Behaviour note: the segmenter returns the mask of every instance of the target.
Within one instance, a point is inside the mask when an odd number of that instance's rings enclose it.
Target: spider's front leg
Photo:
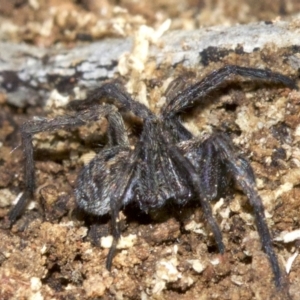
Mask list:
[[[162,110],[162,116],[172,117],[185,110],[189,107],[193,106],[196,101],[203,99],[213,91],[216,90],[233,75],[239,75],[239,76],[252,78],[258,80],[262,80],[277,84],[279,83],[292,89],[297,89],[297,87],[294,80],[290,79],[290,78],[279,73],[273,72],[268,70],[236,66],[237,65],[229,65],[214,71],[207,76],[202,80],[190,86],[174,96],[168,100]]]
[[[18,202],[11,210],[8,217],[11,225],[13,224],[23,211],[29,198],[33,196],[35,185],[34,155],[34,151],[32,141],[33,135],[37,133],[46,131],[50,132],[64,128],[71,128],[80,126],[92,121],[96,121],[102,117],[106,116],[115,112],[116,108],[109,105],[104,105],[102,106],[93,106],[90,110],[82,111],[73,116],[64,116],[49,120],[43,119],[29,121],[23,124],[21,128],[22,145],[25,159],[25,169],[24,167],[25,175],[24,177],[25,181],[25,190]]]
[[[224,174],[214,170],[218,165],[222,166],[223,170],[239,185],[247,196],[254,212],[257,227],[263,248],[269,259],[273,272],[276,286],[281,288],[284,284],[284,278],[280,269],[277,257],[272,246],[272,239],[265,218],[264,207],[261,199],[257,191],[253,170],[249,162],[239,154],[232,142],[226,134],[218,133],[205,140],[201,145],[201,150],[203,154],[204,164],[200,172],[201,178],[214,178],[216,188],[212,188],[215,193],[210,194],[216,196],[223,187],[219,184],[226,179]],[[213,158],[215,162],[213,163],[206,160],[207,156]],[[214,153],[214,155],[210,155],[209,153]]]

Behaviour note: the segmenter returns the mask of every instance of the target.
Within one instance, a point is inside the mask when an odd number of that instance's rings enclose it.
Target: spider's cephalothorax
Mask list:
[[[99,216],[111,214],[114,241],[107,259],[107,269],[111,268],[112,260],[120,234],[118,219],[119,211],[128,204],[135,202],[143,211],[158,210],[170,200],[182,206],[193,198],[199,201],[216,240],[220,252],[224,253],[225,249],[219,227],[213,216],[209,201],[219,197],[232,180],[236,182],[247,196],[254,212],[257,226],[263,248],[269,258],[274,274],[276,286],[281,287],[283,277],[272,244],[271,236],[265,220],[264,208],[260,196],[258,195],[253,171],[247,159],[240,154],[227,135],[223,133],[215,133],[203,141],[196,138],[180,123],[180,113],[184,111],[216,89],[231,75],[238,75],[282,84],[292,88],[296,88],[294,81],[281,74],[265,70],[235,66],[227,66],[213,72],[201,81],[197,82],[168,98],[158,117],[142,104],[133,100],[118,80],[107,82],[92,92],[86,100],[71,103],[74,114],[49,120],[41,120],[29,121],[22,126],[21,131],[26,163],[25,170],[26,189],[21,198],[9,215],[10,221],[14,222],[24,208],[27,200],[34,193],[34,172],[32,135],[39,132],[79,126],[103,117],[108,119],[108,146],[97,154],[81,171],[78,177],[75,195],[78,206],[87,212]],[[124,112],[130,112],[142,120],[143,128],[135,145],[130,145],[122,118]]]

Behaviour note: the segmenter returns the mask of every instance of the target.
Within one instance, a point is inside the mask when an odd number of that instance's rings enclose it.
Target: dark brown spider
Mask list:
[[[108,134],[109,142],[106,148],[98,153],[81,171],[78,177],[75,194],[78,206],[86,212],[98,216],[111,214],[114,241],[107,257],[107,269],[111,269],[112,261],[120,234],[118,215],[120,210],[130,203],[135,203],[144,212],[158,210],[169,202],[184,205],[194,198],[199,201],[213,233],[220,253],[224,253],[225,249],[220,229],[213,216],[209,202],[219,197],[231,182],[236,182],[247,196],[254,212],[258,231],[261,239],[262,246],[268,257],[273,271],[276,287],[282,287],[284,279],[272,245],[272,239],[265,220],[264,208],[256,187],[254,173],[247,159],[241,155],[225,133],[216,132],[203,141],[196,138],[180,122],[180,114],[204,98],[212,91],[217,89],[230,75],[238,75],[282,84],[291,88],[296,88],[295,82],[284,75],[266,70],[242,67],[231,65],[214,71],[202,80],[168,98],[159,115],[153,113],[142,104],[133,100],[119,81],[111,81],[94,90],[86,100],[71,103],[74,113],[70,116],[59,117],[49,120],[35,120],[27,122],[20,128],[25,155],[25,191],[16,206],[10,211],[9,218],[12,224],[23,210],[28,199],[33,196],[35,184],[32,137],[35,133],[79,126],[104,117],[108,120]],[[143,128],[135,145],[130,145],[121,114],[129,112],[142,120]],[[108,99],[110,104],[102,102]]]

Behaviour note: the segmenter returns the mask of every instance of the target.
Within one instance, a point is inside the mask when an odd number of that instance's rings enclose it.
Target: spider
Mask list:
[[[217,89],[233,75],[268,81],[275,84],[282,84],[292,89],[296,88],[295,82],[286,76],[267,70],[229,65],[214,71],[202,80],[197,82],[167,98],[158,115],[149,110],[146,106],[133,100],[119,80],[112,80],[95,89],[85,100],[75,100],[69,104],[73,111],[70,115],[49,119],[41,119],[29,121],[23,124],[21,128],[22,143],[25,157],[25,190],[20,199],[10,212],[9,219],[12,225],[25,207],[28,199],[33,196],[35,185],[35,177],[32,138],[38,132],[57,130],[61,128],[73,128],[105,117],[108,122],[108,146],[101,151],[80,171],[75,189],[75,197],[78,207],[90,214],[98,216],[111,215],[113,242],[107,257],[106,266],[110,271],[117,244],[121,234],[118,216],[121,209],[133,202],[144,212],[157,211],[169,202],[182,206],[193,200],[199,201],[207,221],[213,233],[219,251],[222,255],[225,251],[220,229],[213,216],[209,201],[219,198],[231,182],[236,182],[248,198],[253,210],[262,245],[271,265],[276,286],[282,287],[283,277],[272,243],[271,235],[266,223],[263,203],[257,191],[253,169],[247,159],[240,153],[227,134],[217,131],[203,141],[197,138],[182,125],[181,114]],[[132,113],[142,121],[142,129],[134,145],[130,144],[123,120],[124,113]]]

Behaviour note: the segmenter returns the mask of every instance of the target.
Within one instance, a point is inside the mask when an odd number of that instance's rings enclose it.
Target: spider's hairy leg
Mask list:
[[[129,93],[128,94],[120,80],[113,80],[107,82],[103,84],[99,87],[93,90],[89,94],[86,99],[82,100],[76,100],[69,103],[69,108],[75,110],[83,110],[95,105],[100,104],[106,101],[116,106],[121,110],[134,113],[138,117],[144,120],[145,119],[152,115],[151,111],[147,107],[141,103],[133,100]]]
[[[273,83],[277,83],[282,84],[292,89],[297,89],[295,81],[286,76],[282,75],[282,74],[263,69],[250,68],[233,65],[229,65],[214,71],[207,76],[202,80],[196,83],[185,89],[181,92],[176,94],[173,98],[169,99],[165,106],[163,107],[162,111],[162,115],[171,117],[175,115],[189,107],[193,106],[195,102],[205,97],[212,91],[217,89],[232,75],[239,75],[243,77],[248,77],[259,80],[265,80]]]
[[[119,222],[119,213],[121,209],[121,204],[120,206],[121,203],[122,205],[121,198],[117,199],[114,195],[110,200],[111,217],[112,233],[113,239],[112,244],[109,250],[109,252],[106,259],[106,269],[111,272],[112,263],[117,247],[118,242],[121,236],[121,232]]]
[[[193,137],[192,133],[185,128],[182,123],[180,119],[180,116],[177,115],[175,116],[165,118],[165,126],[169,129],[172,134],[174,138],[177,142],[184,141],[186,141],[192,139]]]
[[[136,156],[139,151],[138,147],[134,150],[130,150],[128,138],[123,120],[121,116],[117,111],[113,111],[107,116],[108,124],[108,129],[109,147],[96,155],[81,171],[77,179],[75,194],[76,202],[79,207],[86,212],[94,215],[101,216],[111,213],[111,221],[113,241],[107,257],[106,266],[109,271],[111,268],[113,259],[121,233],[119,225],[119,213],[121,208],[133,200],[134,196],[134,188],[136,180],[135,175],[135,166],[137,162]]]
[[[102,106],[94,107],[88,111],[83,111],[78,113],[74,116],[68,116],[58,117],[50,120],[44,119],[28,121],[23,124],[21,128],[22,145],[25,159],[25,191],[17,203],[10,212],[8,217],[11,225],[13,224],[24,209],[27,203],[27,200],[33,195],[35,187],[35,175],[34,166],[33,149],[32,138],[34,134],[41,132],[47,131],[51,132],[63,128],[71,128],[81,126],[88,122],[95,121],[102,117],[114,112],[115,108],[109,105],[104,105]]]
[[[134,193],[132,193],[133,186],[134,186],[136,181],[135,174],[135,167],[136,161],[132,164],[127,164],[125,172],[123,175],[119,177],[118,184],[123,188],[119,188],[117,192],[110,198],[110,204],[112,225],[112,229],[113,241],[108,254],[106,261],[106,266],[107,270],[111,270],[112,263],[117,247],[118,242],[121,236],[119,221],[119,213],[123,205],[128,203],[132,201],[134,197]],[[127,181],[124,187],[124,175],[126,176]]]
[[[189,159],[184,156],[178,148],[178,147],[171,142],[171,138],[165,131],[163,136],[165,137],[161,136],[162,140],[165,140],[165,146],[172,160],[184,177],[188,179],[196,196],[198,197],[205,216],[211,228],[215,238],[219,251],[222,255],[225,251],[225,247],[222,238],[222,234],[218,225],[212,214],[212,210],[209,203],[209,199],[205,193],[205,187],[201,181],[197,172],[192,164]]]
[[[204,141],[196,140],[191,140],[180,144],[180,148],[184,151],[186,157],[190,160],[192,164],[195,168],[199,177],[201,184],[202,191],[208,201],[216,200],[224,195],[228,190],[231,185],[232,181],[232,177],[228,172],[225,164],[219,157],[218,149],[210,142],[210,139]]]
[[[130,150],[128,147],[118,146],[113,146],[100,152],[81,170],[76,182],[75,195],[77,206],[88,213],[97,216],[102,216],[106,214],[111,214],[111,221],[113,241],[106,263],[107,269],[111,270],[112,261],[121,232],[119,226],[119,213],[122,208],[132,201],[135,195],[136,174],[135,169],[137,161],[136,156],[138,152]]]
[[[128,134],[127,136],[125,125],[122,117],[118,111],[116,111],[111,113],[107,116],[108,124],[108,133],[109,145],[112,146],[117,146],[117,145],[125,147],[129,146]]]
[[[255,214],[255,218],[262,245],[263,248],[269,259],[273,271],[276,287],[282,287],[285,280],[280,269],[277,257],[272,246],[272,239],[265,218],[264,207],[261,199],[257,191],[253,170],[248,161],[240,155],[239,155],[231,140],[224,134],[216,134],[211,136],[207,142],[212,144],[218,152],[221,160],[226,164],[228,170],[233,178],[242,189],[247,196]]]

